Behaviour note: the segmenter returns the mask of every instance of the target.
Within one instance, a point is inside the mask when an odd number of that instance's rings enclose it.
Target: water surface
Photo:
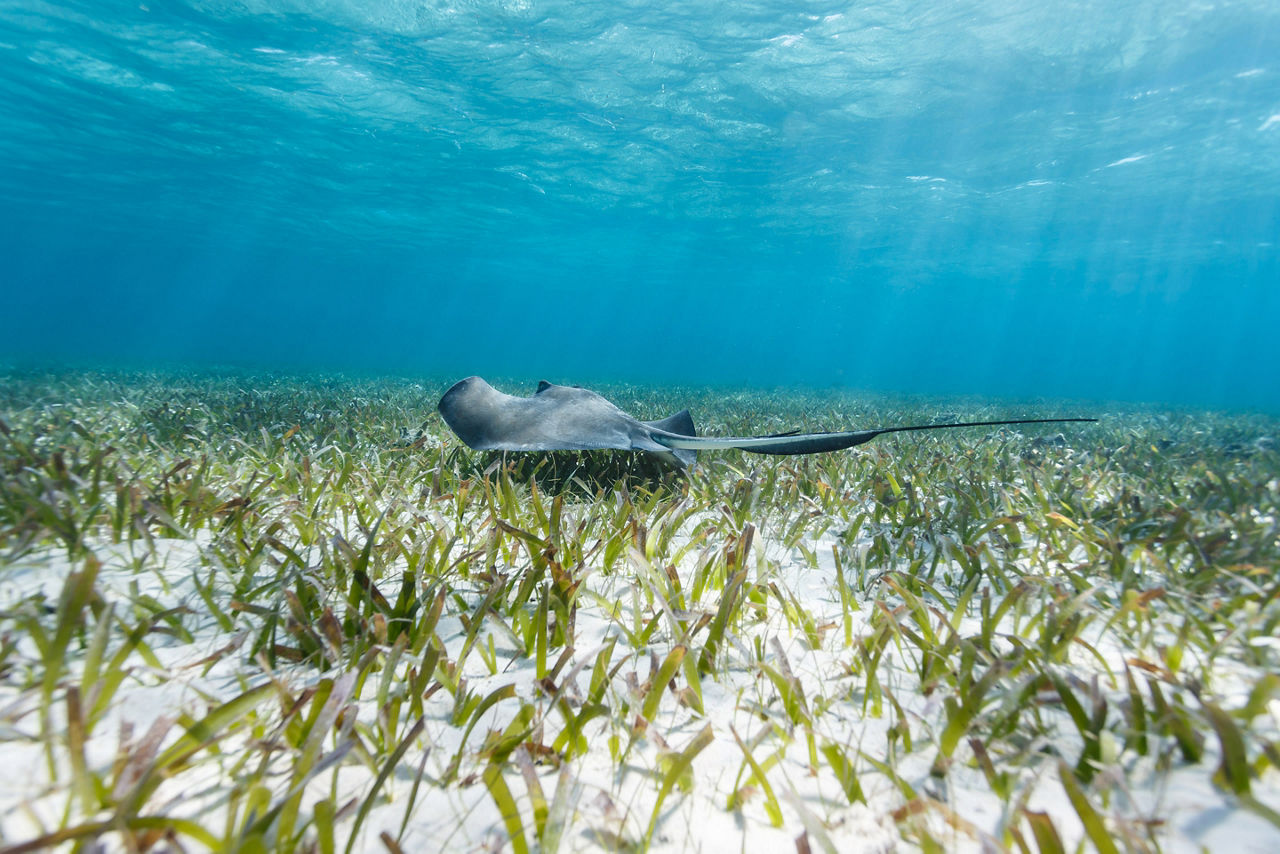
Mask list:
[[[5,306],[0,357],[9,361],[186,362],[453,375],[488,373],[582,383],[607,380],[1120,399],[1276,411],[1274,330],[1280,327],[1280,7],[1268,0],[1126,0],[1062,4],[992,0],[869,2],[455,2],[228,0],[113,2],[0,2],[0,252]]]

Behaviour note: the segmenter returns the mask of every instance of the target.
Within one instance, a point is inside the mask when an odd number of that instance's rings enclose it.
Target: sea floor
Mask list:
[[[1097,415],[1099,423],[882,436],[859,449],[796,459],[709,453],[687,474],[623,453],[507,455],[470,452],[451,435],[433,409],[447,383],[257,374],[0,373],[0,768],[0,843],[6,851],[54,849],[303,851],[648,850],[669,851],[1110,850],[1275,852],[1280,840],[1280,422],[1267,417],[1038,401],[937,400],[876,395],[599,388],[624,409],[650,420],[690,407],[702,433],[741,435],[1024,416]]]

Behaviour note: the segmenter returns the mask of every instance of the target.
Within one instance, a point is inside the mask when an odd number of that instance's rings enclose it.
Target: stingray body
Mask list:
[[[1096,421],[1089,418],[1027,419],[921,425],[857,431],[782,434],[754,437],[699,437],[688,409],[658,421],[644,422],[629,415],[597,393],[584,389],[540,382],[534,395],[526,398],[511,396],[497,390],[481,378],[472,376],[457,383],[444,394],[437,407],[445,421],[464,443],[475,450],[532,451],[616,449],[651,452],[680,467],[693,465],[698,450],[737,449],[757,454],[794,455],[840,450],[860,445],[883,433],[994,425]]]
[[[557,385],[541,381],[534,396],[526,398],[511,396],[498,391],[480,377],[470,377],[455,384],[441,399],[438,408],[445,421],[465,444],[476,450],[542,451],[561,450],[636,450],[652,452],[683,466],[694,464],[696,452],[662,444],[656,437],[694,437],[695,429],[690,413],[686,409],[661,421],[642,422],[629,415],[597,393],[585,389]]]

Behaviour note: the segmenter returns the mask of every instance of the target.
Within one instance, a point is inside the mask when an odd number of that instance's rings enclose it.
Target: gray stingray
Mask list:
[[[859,445],[885,433],[965,427],[1036,423],[1091,422],[1092,418],[1024,419],[923,425],[856,431],[808,433],[795,432],[755,437],[698,437],[688,409],[658,421],[646,422],[634,418],[595,392],[541,381],[534,395],[524,399],[499,392],[477,375],[458,382],[444,394],[437,408],[448,425],[466,445],[475,450],[532,451],[616,449],[651,452],[678,466],[693,465],[698,450],[737,449],[757,454],[796,455],[839,450]]]

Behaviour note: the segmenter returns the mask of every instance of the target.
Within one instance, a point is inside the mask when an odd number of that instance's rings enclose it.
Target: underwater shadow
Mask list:
[[[653,455],[608,451],[574,451],[518,452],[490,451],[475,457],[475,475],[483,477],[502,469],[513,481],[535,484],[540,492],[547,495],[594,499],[605,493],[624,488],[628,491],[654,493],[665,491],[677,494],[682,492],[687,481],[686,473]]]

